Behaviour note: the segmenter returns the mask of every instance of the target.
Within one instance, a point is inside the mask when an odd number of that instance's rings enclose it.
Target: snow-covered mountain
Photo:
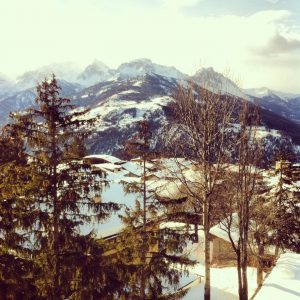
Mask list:
[[[230,79],[222,74],[217,72],[211,67],[207,68],[202,68],[195,73],[192,77],[192,79],[205,88],[213,92],[220,94],[227,95],[231,95],[248,100],[250,100],[248,96]]]
[[[89,106],[90,110],[86,117],[87,118],[99,117],[95,126],[95,132],[89,142],[90,152],[117,153],[123,146],[124,141],[130,138],[136,131],[138,127],[138,122],[145,118],[150,122],[153,132],[154,144],[159,145],[160,133],[166,125],[169,114],[169,105],[172,100],[171,94],[176,84],[176,79],[165,77],[155,74],[148,74],[137,78],[121,79],[101,83],[88,88],[73,96],[73,99],[78,106],[83,107]]]
[[[286,93],[272,90],[266,87],[263,87],[259,88],[243,89],[244,93],[250,96],[259,98],[268,97],[277,97],[283,100],[289,101],[291,99],[299,98],[300,96],[300,94]]]
[[[139,121],[145,118],[150,122],[154,144],[158,148],[163,145],[163,139],[165,130],[171,125],[174,119],[170,107],[173,100],[172,94],[178,82],[174,78],[166,77],[155,74],[148,74],[143,76],[127,79],[117,79],[107,82],[100,83],[94,86],[85,89],[73,96],[73,99],[78,106],[91,108],[86,118],[98,117],[98,119],[95,125],[95,131],[89,142],[89,151],[92,153],[104,153],[115,154],[119,152],[123,147],[124,142],[130,138],[137,130]],[[300,126],[295,123],[267,110],[261,109],[262,125],[259,132],[262,139],[264,139],[270,157],[274,153],[273,149],[279,149],[282,143],[279,131],[286,131],[292,137],[285,140],[284,144],[293,147],[292,139],[295,143],[300,143]]]
[[[8,77],[3,74],[0,74],[0,101],[6,97],[10,96],[11,95],[16,91],[14,88],[14,82],[8,78]]]
[[[130,62],[124,63],[120,65],[116,71],[117,71],[117,76],[121,78],[121,79],[137,77],[137,76],[141,76],[147,74],[156,74],[167,77],[178,79],[182,79],[187,77],[187,75],[181,72],[174,67],[165,66],[154,63],[149,59],[138,59]]]
[[[78,82],[84,86],[86,87],[94,85],[98,83],[112,79],[116,72],[115,70],[111,69],[101,61],[95,60],[92,64],[88,65],[78,76],[76,80]]]
[[[260,106],[281,116],[294,121],[300,124],[300,95],[289,93],[285,93],[276,91],[263,87],[264,88],[249,89],[243,91],[248,94],[252,99],[252,100],[257,99]]]
[[[69,62],[63,63],[55,63],[48,65],[42,67],[34,70],[28,71],[19,76],[16,81],[16,87],[18,91],[21,91],[30,88],[35,87],[37,83],[47,77],[51,76],[51,74],[55,74],[57,78],[70,82],[76,82],[78,74],[80,73],[80,69],[75,63]]]
[[[28,89],[17,92],[11,96],[9,96],[0,101],[0,125],[6,124],[9,120],[8,118],[10,112],[22,111],[26,109],[35,105],[36,89],[33,87]],[[81,90],[81,87],[77,84],[73,84],[68,82],[64,80],[57,80],[61,88],[61,96],[69,97],[75,94]]]
[[[86,117],[98,117],[93,136],[88,143],[90,152],[116,153],[121,149],[124,141],[132,136],[137,129],[138,122],[144,118],[148,119],[152,127],[155,145],[160,145],[163,129],[173,123],[173,118],[170,107],[173,92],[178,82],[182,83],[186,80],[194,80],[204,87],[218,93],[235,96],[253,101],[254,95],[261,95],[260,99],[262,124],[266,127],[279,131],[284,131],[292,138],[295,143],[300,144],[300,126],[293,121],[300,120],[300,97],[293,98],[288,95],[281,99],[279,93],[268,92],[261,90],[240,90],[234,82],[210,68],[199,70],[195,75],[190,77],[182,73],[173,67],[158,65],[147,59],[139,59],[121,65],[114,71],[101,62],[95,61],[81,72],[72,64],[60,64],[58,68],[54,70],[55,65],[45,67],[25,73],[20,77],[17,85],[12,87],[11,91],[17,87],[20,92],[11,94],[0,101],[0,124],[5,124],[8,120],[9,111],[20,111],[34,105],[35,94],[34,83],[41,80],[50,71],[56,71],[58,78],[66,77],[88,86],[84,88],[79,84],[60,79],[59,83],[62,87],[62,95],[70,98],[77,106],[91,109]],[[269,137],[271,148],[276,144],[280,144],[280,137]],[[267,129],[263,133],[263,137],[272,136]],[[29,89],[19,90],[29,85]]]

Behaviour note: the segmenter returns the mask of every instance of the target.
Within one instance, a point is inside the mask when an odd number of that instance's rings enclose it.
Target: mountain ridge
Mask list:
[[[172,120],[170,105],[173,100],[172,95],[177,85],[189,80],[194,80],[205,87],[205,83],[209,83],[209,87],[214,92],[245,99],[245,93],[230,79],[210,68],[202,69],[193,76],[188,77],[179,71],[170,67],[154,64],[151,60],[140,59],[121,65],[114,71],[100,61],[94,61],[90,67],[84,70],[87,77],[82,76],[82,80],[87,81],[89,76],[95,77],[91,86],[86,86],[59,79],[59,83],[62,87],[62,95],[70,98],[75,105],[90,109],[88,117],[98,117],[92,137],[88,140],[88,144],[90,153],[100,152],[114,154],[122,149],[124,141],[132,136],[137,129],[138,122],[145,118],[151,123],[154,133],[156,146],[161,144],[163,133]],[[278,135],[275,131],[283,131],[290,136],[294,143],[300,144],[300,126],[293,119],[300,119],[300,100],[294,99],[285,100],[278,97],[270,100],[270,96],[261,98],[261,110],[265,127],[263,136],[268,136],[279,144]],[[14,94],[0,101],[0,123],[4,124],[8,119],[9,112],[13,110],[21,111],[34,105],[35,93],[34,87]],[[295,111],[281,108],[293,104],[299,114],[295,115]],[[108,79],[98,82],[98,77],[104,74]],[[247,96],[250,102],[254,101],[254,96]],[[274,130],[269,132],[267,127]],[[225,90],[224,86],[230,87]],[[273,131],[276,136],[272,137]],[[154,73],[160,71],[161,74]]]

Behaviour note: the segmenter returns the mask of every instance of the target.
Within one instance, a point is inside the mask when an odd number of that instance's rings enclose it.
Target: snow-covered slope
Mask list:
[[[124,141],[132,136],[137,130],[138,126],[138,122],[145,118],[148,119],[154,132],[154,143],[157,143],[160,136],[159,133],[166,123],[168,111],[168,104],[172,101],[171,94],[176,82],[175,80],[157,75],[147,75],[137,78],[122,80],[116,80],[108,82],[104,82],[84,90],[73,97],[73,100],[81,107],[89,107],[90,111],[84,118],[89,118],[98,117],[97,122],[95,125],[95,132],[89,143],[91,152],[115,153],[123,147]]]

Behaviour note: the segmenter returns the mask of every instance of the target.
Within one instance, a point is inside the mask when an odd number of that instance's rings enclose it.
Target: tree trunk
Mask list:
[[[248,256],[248,232],[249,228],[248,223],[249,225],[249,211],[248,207],[249,203],[248,200],[244,205],[244,216],[243,227],[242,250],[242,255],[241,259],[242,265],[241,264],[242,270],[242,276],[243,288],[242,292],[243,296],[243,300],[248,300],[248,283],[247,276]]]
[[[244,245],[246,248],[242,247],[244,248],[242,254],[242,266],[241,264],[242,270],[242,299],[244,300],[248,300],[248,288],[247,273],[247,245]],[[246,244],[246,241],[243,242]]]
[[[57,207],[57,200],[58,199],[54,200],[54,239],[53,243],[54,253],[54,299],[60,299],[59,275],[60,271],[60,264],[59,249],[59,245],[58,236],[59,228],[58,223],[59,219]]]
[[[59,240],[59,224],[60,210],[58,200],[57,181],[58,177],[57,170],[57,163],[56,140],[56,132],[54,122],[55,121],[51,120],[50,129],[49,131],[51,135],[52,140],[51,141],[51,149],[52,153],[51,162],[51,167],[53,167],[52,174],[51,187],[52,191],[53,211],[53,239],[54,261],[54,299],[60,300],[60,282],[59,284],[60,276],[60,254],[59,247],[60,249]]]
[[[242,281],[241,266],[241,260],[240,251],[237,251],[237,265],[238,281],[238,285],[239,299],[241,300],[243,299],[242,295],[243,285]]]
[[[209,222],[208,207],[208,203],[207,195],[204,200],[204,228],[205,248],[205,276],[204,295],[204,300],[210,300],[210,253],[210,249],[209,230]]]
[[[276,245],[275,250],[275,259],[277,259],[279,255],[279,247],[280,246]]]
[[[142,265],[141,280],[141,291],[140,295],[142,300],[146,299],[145,298],[145,290],[146,286],[145,282],[146,280],[145,276],[146,260],[146,244],[145,246],[146,240],[145,242],[146,236],[146,221],[147,223],[146,214],[146,202],[147,198],[146,191],[146,160],[144,156],[143,163],[143,231],[142,236],[143,234],[142,241],[142,246],[141,261]]]
[[[263,280],[263,262],[264,250],[264,246],[260,244],[259,246],[258,244],[258,259],[257,276],[257,286],[260,287],[262,286]]]

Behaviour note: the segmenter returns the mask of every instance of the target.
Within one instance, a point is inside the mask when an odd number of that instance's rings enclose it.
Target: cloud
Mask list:
[[[200,2],[200,1],[204,1],[202,0],[162,0],[162,6],[168,10],[175,11],[177,11],[185,7],[190,7],[194,6]]]
[[[296,39],[289,39],[278,33],[276,33],[268,42],[264,47],[252,49],[254,53],[263,56],[270,56],[279,55],[279,54],[292,52],[296,50],[300,49],[300,40]]]
[[[279,3],[280,0],[264,0],[270,3],[275,4]]]

